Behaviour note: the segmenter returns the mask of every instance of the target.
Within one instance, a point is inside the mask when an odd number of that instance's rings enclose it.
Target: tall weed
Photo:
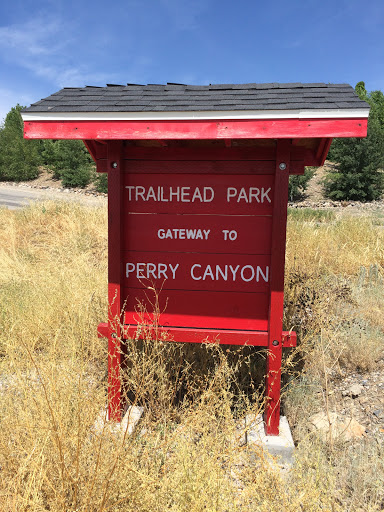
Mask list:
[[[126,349],[125,388],[128,404],[142,406],[146,411],[132,436],[108,422],[105,413],[107,394],[106,383],[107,353],[105,340],[97,339],[96,326],[107,317],[107,255],[106,213],[103,209],[87,208],[74,204],[47,202],[16,211],[0,210],[0,454],[0,510],[9,511],[202,511],[236,511],[359,510],[379,510],[383,499],[378,482],[384,473],[378,458],[381,448],[343,449],[336,454],[306,430],[306,417],[323,406],[325,373],[343,368],[373,367],[381,352],[372,350],[371,339],[382,348],[381,282],[359,284],[360,267],[374,265],[382,275],[382,232],[367,219],[334,219],[324,222],[289,218],[285,327],[295,327],[301,336],[299,349],[285,351],[282,404],[294,427],[298,446],[295,465],[287,477],[259,446],[244,445],[244,415],[257,415],[263,408],[263,375],[265,371],[265,352],[250,348],[182,345],[147,338],[140,342],[128,339]],[[366,471],[372,478],[359,478],[360,471]]]

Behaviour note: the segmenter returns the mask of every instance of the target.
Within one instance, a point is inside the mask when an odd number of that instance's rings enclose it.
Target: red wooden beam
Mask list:
[[[319,161],[318,165],[321,166],[323,165],[325,161],[327,156],[333,139],[331,138],[327,138],[329,139],[326,139],[324,146],[322,149],[322,152],[320,156],[319,154]]]
[[[84,144],[86,147],[92,158],[96,164],[97,166],[97,151],[95,141],[91,140],[83,140]]]
[[[103,140],[124,139],[138,140],[143,139],[222,139],[267,138],[354,137],[365,137],[367,133],[367,119],[359,118],[352,119],[278,119],[256,120],[191,120],[169,121],[159,120],[145,121],[141,120],[135,121],[102,120],[88,121],[24,121],[24,137],[28,139],[99,139]]]
[[[108,145],[108,165],[110,169],[108,179],[108,282],[108,302],[109,306],[108,319],[108,411],[109,419],[118,422],[122,420],[123,394],[121,378],[121,369],[123,361],[123,354],[121,341],[122,337],[121,327],[122,323],[121,317],[123,308],[123,302],[121,290],[121,232],[122,188],[121,149],[122,145],[121,141],[111,141]]]
[[[283,320],[284,286],[284,275],[288,193],[291,141],[280,140],[277,144],[276,159],[276,174],[275,178],[272,225],[271,267],[270,280],[270,304],[268,334],[268,350],[266,380],[266,397],[267,401],[264,416],[266,435],[279,435],[280,407],[281,368],[282,352],[282,341],[281,336]]]
[[[268,333],[264,331],[249,331],[227,330],[202,329],[172,328],[160,327],[160,333],[167,335],[168,341],[194,343],[216,343],[228,345],[268,346]],[[297,337],[295,332],[282,331],[282,339],[283,347],[295,347],[297,342]],[[142,332],[142,326],[138,329],[135,327],[130,327],[126,326],[124,333],[125,338],[131,337],[132,339],[136,338],[138,332]],[[98,336],[105,339],[108,335],[108,323],[100,323],[98,327]]]

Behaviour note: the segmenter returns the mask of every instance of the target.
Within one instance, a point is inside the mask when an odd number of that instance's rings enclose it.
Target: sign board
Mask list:
[[[222,344],[263,346],[268,348],[266,385],[267,399],[265,420],[267,433],[278,434],[280,398],[281,347],[296,345],[296,333],[282,331],[285,242],[290,156],[290,142],[276,142],[276,151],[263,160],[253,153],[250,158],[227,160],[223,157],[210,160],[205,151],[205,159],[191,159],[179,149],[176,158],[167,159],[167,147],[162,153],[162,159],[151,158],[151,150],[144,152],[142,158],[133,157],[117,142],[108,142],[109,190],[109,324],[104,334],[109,336],[109,397],[110,417],[119,420],[123,401],[119,369],[123,360],[118,341],[127,337],[136,337],[152,327],[167,334],[167,339],[178,342],[218,342]]]
[[[273,184],[273,175],[205,175],[203,180],[200,174],[147,174],[125,173],[123,178],[124,188],[123,196],[124,230],[122,259],[124,267],[123,294],[128,300],[124,323],[135,324],[135,301],[143,299],[143,290],[155,289],[163,311],[159,322],[166,327],[202,328],[213,329],[267,330],[270,268]],[[146,321],[150,322],[152,311],[148,311]]]
[[[181,84],[109,86],[102,88],[66,88],[23,111],[25,138],[72,139],[83,140],[96,163],[97,172],[108,172],[108,323],[99,324],[99,335],[108,337],[108,395],[110,420],[120,421],[124,405],[121,371],[124,360],[124,339],[141,331],[140,322],[167,332],[171,340],[182,342],[217,341],[224,344],[267,346],[265,429],[267,434],[277,435],[279,427],[280,385],[282,346],[295,346],[297,336],[292,332],[283,332],[284,272],[288,187],[289,174],[303,174],[305,165],[323,166],[333,137],[366,137],[369,105],[358,98],[350,86],[342,84],[215,84],[207,86],[190,86]],[[154,316],[151,311],[153,302],[159,304]]]

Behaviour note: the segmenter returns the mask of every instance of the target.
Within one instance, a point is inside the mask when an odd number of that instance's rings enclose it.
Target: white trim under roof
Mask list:
[[[364,119],[369,117],[369,109],[318,109],[314,110],[263,110],[199,111],[195,111],[137,112],[25,112],[21,114],[24,121],[107,121],[115,120],[118,121],[133,121],[144,120],[142,121],[159,120],[169,121],[176,120],[201,120],[234,119],[238,120],[245,119],[324,119],[357,118]]]

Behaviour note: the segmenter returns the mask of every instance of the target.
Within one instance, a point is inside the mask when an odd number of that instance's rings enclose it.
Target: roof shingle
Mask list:
[[[131,84],[123,85],[110,84],[105,87],[88,86],[80,88],[65,88],[44,99],[36,102],[22,112],[111,112],[190,111],[283,110],[366,109],[370,106],[358,97],[352,87],[347,84],[306,83],[232,84],[190,85],[169,83],[165,85],[152,84],[144,85]]]

